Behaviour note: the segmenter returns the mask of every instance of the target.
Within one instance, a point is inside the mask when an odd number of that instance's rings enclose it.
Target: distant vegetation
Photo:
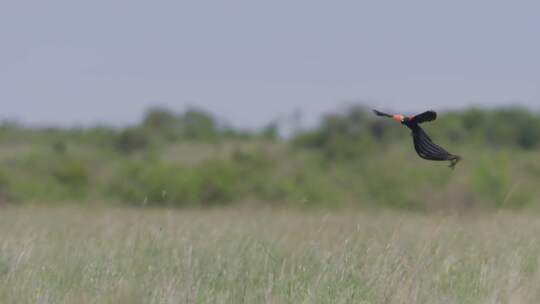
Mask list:
[[[0,126],[0,202],[17,204],[82,203],[126,204],[141,206],[209,206],[231,204],[257,204],[311,207],[377,206],[418,210],[437,210],[443,208],[515,208],[540,206],[540,115],[521,108],[478,109],[441,113],[436,123],[426,124],[425,128],[435,141],[465,158],[453,172],[445,164],[424,161],[416,157],[408,131],[391,120],[376,119],[367,108],[356,106],[342,112],[327,114],[316,129],[299,131],[288,139],[278,137],[280,124],[271,124],[259,131],[239,130],[222,123],[208,112],[194,109],[179,114],[163,108],[151,108],[139,124],[121,129],[104,126],[71,129],[49,128],[34,129],[7,121]]]

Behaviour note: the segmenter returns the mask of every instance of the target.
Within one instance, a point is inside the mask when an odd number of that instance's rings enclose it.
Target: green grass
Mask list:
[[[197,210],[43,208],[3,208],[0,213],[0,297],[2,303],[538,303],[540,299],[540,236],[540,220],[536,214],[512,213],[497,213],[470,215],[427,215],[381,211],[329,212],[316,211],[308,212],[279,210],[223,209]]]

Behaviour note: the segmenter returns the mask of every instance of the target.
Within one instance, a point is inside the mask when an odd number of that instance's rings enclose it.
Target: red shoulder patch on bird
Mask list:
[[[403,120],[403,115],[393,115],[393,119],[399,122],[402,122]]]

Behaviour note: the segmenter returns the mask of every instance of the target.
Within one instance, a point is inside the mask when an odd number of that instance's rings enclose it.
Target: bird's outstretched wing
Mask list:
[[[392,115],[378,111],[379,110],[373,110],[374,113],[378,116],[388,117],[392,118],[394,116]]]
[[[416,115],[411,118],[412,121],[418,123],[422,123],[426,122],[433,121],[437,118],[437,113],[434,111],[427,111],[420,114]]]

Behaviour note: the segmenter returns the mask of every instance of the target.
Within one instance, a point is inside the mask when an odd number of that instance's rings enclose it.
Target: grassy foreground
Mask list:
[[[427,215],[377,211],[335,212],[266,211],[262,210],[171,210],[46,208],[25,208],[0,209],[0,298],[3,303],[540,303],[540,220],[537,216],[520,213],[495,213],[479,215]]]

